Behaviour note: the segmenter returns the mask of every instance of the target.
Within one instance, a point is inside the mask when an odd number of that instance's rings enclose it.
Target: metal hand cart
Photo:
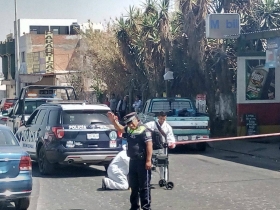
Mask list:
[[[160,187],[164,187],[168,190],[172,190],[174,187],[174,183],[170,181],[169,180],[169,168],[168,149],[168,145],[167,140],[164,144],[164,148],[160,150],[156,150],[154,151],[152,156],[153,166],[152,171],[158,172],[159,174],[160,175],[160,179],[158,183]],[[159,172],[157,170],[156,168],[159,168]]]

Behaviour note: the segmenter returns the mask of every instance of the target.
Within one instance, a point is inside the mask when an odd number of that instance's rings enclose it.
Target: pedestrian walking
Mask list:
[[[151,210],[151,193],[150,182],[151,178],[152,158],[152,154],[153,150],[152,145],[152,135],[145,125],[142,124],[139,120],[136,113],[134,112],[124,116],[124,122],[127,126],[122,126],[118,121],[116,116],[112,112],[108,112],[108,117],[111,121],[116,129],[120,132],[127,134],[127,156],[130,157],[129,170],[129,186],[131,190],[130,200],[131,206],[130,210],[140,210],[139,201],[140,197],[141,208],[144,210]]]

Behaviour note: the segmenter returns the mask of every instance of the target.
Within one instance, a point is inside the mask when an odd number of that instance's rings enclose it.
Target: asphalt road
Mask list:
[[[209,148],[205,153],[201,154],[194,152],[182,150],[177,150],[170,155],[170,178],[175,184],[174,190],[166,190],[156,186],[152,191],[152,210],[158,210],[246,210],[265,210],[280,209],[280,203],[279,199],[280,189],[279,185],[280,177],[279,171],[280,167],[279,163],[270,159],[258,158],[241,154],[217,150]],[[34,187],[32,195],[32,201],[29,210],[122,210],[129,209],[129,191],[103,191],[100,189],[101,185],[101,180],[105,174],[103,167],[85,168],[81,168],[71,167],[61,168],[55,176],[51,177],[40,177],[37,165],[34,164],[33,172],[34,180]],[[155,185],[159,181],[158,175],[154,172],[152,181]],[[7,210],[15,210],[11,203]]]

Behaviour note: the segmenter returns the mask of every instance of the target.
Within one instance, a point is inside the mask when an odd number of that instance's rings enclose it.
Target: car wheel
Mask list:
[[[207,143],[205,142],[200,142],[202,143],[197,143],[196,145],[196,149],[199,151],[205,151],[207,146]]]
[[[51,163],[47,160],[45,151],[44,147],[42,146],[39,151],[38,164],[40,173],[43,175],[49,175],[53,173],[54,171],[54,167],[55,165]]]
[[[15,206],[16,210],[27,210],[30,204],[30,198],[23,198],[19,199],[19,200],[15,202]]]

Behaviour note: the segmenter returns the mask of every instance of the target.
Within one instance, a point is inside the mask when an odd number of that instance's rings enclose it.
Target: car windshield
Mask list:
[[[0,127],[0,146],[17,146],[19,145],[18,142],[15,137],[12,133],[12,132],[7,129],[1,129]]]
[[[63,113],[62,118],[63,116],[63,124],[67,124],[71,125],[75,124],[76,125],[89,125],[93,123],[102,123],[111,124],[111,123],[107,116],[107,110],[64,110]]]
[[[168,112],[170,110],[176,109],[177,110],[186,109],[190,109],[192,108],[191,103],[190,101],[176,100],[174,101],[170,101],[172,102],[166,101],[157,101],[153,102],[152,107],[151,113],[157,113],[161,111]]]
[[[42,104],[46,103],[45,100],[37,100],[35,101],[25,101],[25,105],[24,110],[25,110],[25,114],[32,114],[34,110]]]

